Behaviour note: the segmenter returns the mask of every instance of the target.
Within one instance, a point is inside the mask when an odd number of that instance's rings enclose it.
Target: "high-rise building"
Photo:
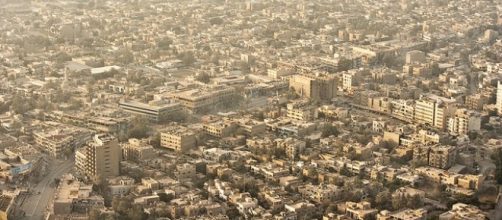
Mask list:
[[[119,171],[121,156],[121,149],[117,139],[112,136],[104,134],[98,134],[100,135],[95,135],[92,141],[88,143],[86,147],[77,151],[75,164],[79,172],[85,175],[93,181],[98,183],[105,180],[110,177],[119,176]]]
[[[481,116],[478,112],[466,110],[467,109],[458,109],[453,117],[449,118],[448,123],[448,132],[453,135],[465,135],[473,131],[479,131],[481,128]]]
[[[451,116],[455,113],[456,108],[454,99],[449,99],[433,95],[427,95],[416,101],[415,106],[415,111],[414,115],[416,123],[421,124],[425,124],[442,130],[446,129],[447,125],[447,118]]]
[[[290,78],[289,82],[290,86],[289,87],[295,91],[300,96],[309,98],[315,100],[320,100],[329,101],[335,97],[337,88],[336,85],[336,81],[333,76],[319,75],[315,75],[299,74]]]
[[[497,95],[497,99],[496,104],[499,115],[502,115],[502,82],[500,81],[498,82]]]

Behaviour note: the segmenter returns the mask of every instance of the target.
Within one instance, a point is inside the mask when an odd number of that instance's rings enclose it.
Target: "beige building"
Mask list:
[[[123,157],[125,160],[134,161],[139,163],[147,161],[151,159],[155,156],[155,149],[145,141],[140,140],[136,139],[129,139],[128,143],[122,145],[122,149]]]
[[[441,220],[484,220],[488,218],[486,214],[477,207],[472,205],[462,204],[464,203],[457,203],[452,206],[451,210],[440,215],[439,218]]]
[[[427,219],[427,210],[422,208],[420,209],[407,209],[395,212],[392,213],[386,210],[380,212],[377,216],[376,220],[423,220]]]
[[[456,108],[454,99],[446,99],[446,98],[433,95],[429,95],[423,97],[415,102],[415,110],[414,119],[416,123],[428,125],[442,130],[446,129],[447,125],[447,118],[454,114]]]
[[[229,136],[234,133],[238,125],[231,121],[225,120],[221,120],[223,121],[218,121],[210,123],[204,124],[202,129],[206,132],[205,133],[211,136],[221,138]]]
[[[118,176],[120,171],[119,169],[122,152],[121,153],[121,148],[116,138],[105,134],[95,135],[93,140],[86,145],[88,146],[76,152],[76,161],[75,163],[77,170],[95,182],[99,182],[104,181],[108,178]]]
[[[291,77],[289,81],[289,87],[295,91],[298,95],[315,100],[320,100],[329,101],[336,96],[336,90],[337,90],[335,78],[333,76],[313,75],[302,74],[298,74]]]
[[[465,135],[469,133],[469,132],[473,132],[480,131],[481,127],[481,116],[478,112],[466,110],[467,109],[459,109],[454,113],[456,114],[452,117],[448,119],[448,125],[447,129],[450,134],[455,135]]]
[[[61,157],[68,156],[72,153],[74,149],[83,145],[89,140],[92,135],[92,132],[82,129],[64,126],[54,125],[55,126],[50,126],[42,130],[37,131],[33,133],[34,139],[37,145],[38,145],[46,152],[51,156],[60,158]]]
[[[156,122],[168,120],[174,114],[178,114],[181,110],[181,104],[172,100],[162,100],[158,101],[153,101],[147,104],[135,101],[121,101],[118,106],[125,111],[134,114],[146,117],[151,120]]]
[[[54,199],[52,213],[53,217],[59,217],[62,219],[77,214],[87,214],[91,209],[96,208],[104,208],[104,201],[103,197],[93,194],[92,185],[85,185],[81,183],[74,177],[70,173],[62,177],[57,191]]]
[[[366,220],[373,219],[379,211],[377,209],[371,208],[371,204],[368,202],[364,201],[359,203],[351,202],[346,202],[345,205],[345,214],[351,218],[353,219],[362,220]]]
[[[196,135],[193,131],[185,127],[176,125],[162,131],[160,135],[161,135],[161,146],[167,148],[171,149],[178,152],[185,152],[195,147],[197,142]]]
[[[290,103],[287,104],[287,117],[290,118],[298,120],[306,121],[310,121],[315,119],[318,115],[317,108],[313,105],[311,105],[309,101],[305,100],[299,100],[301,101],[297,101]]]
[[[228,103],[225,102],[232,101],[232,96],[236,95],[236,91],[233,87],[225,86],[216,86],[212,87],[202,88],[178,92],[174,96],[185,108],[191,111],[196,113],[201,112],[206,112],[215,109]]]

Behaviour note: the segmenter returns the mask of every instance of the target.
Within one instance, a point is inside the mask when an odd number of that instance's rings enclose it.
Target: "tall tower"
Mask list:
[[[115,137],[105,134],[97,134],[94,138],[90,143],[89,142],[83,151],[82,157],[80,164],[76,167],[81,167],[83,173],[95,182],[99,183],[106,180],[107,178],[117,176],[119,175],[119,170],[121,155],[121,150],[118,141]]]

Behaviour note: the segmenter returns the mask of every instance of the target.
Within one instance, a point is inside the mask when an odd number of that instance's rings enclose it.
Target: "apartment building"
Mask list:
[[[185,152],[195,147],[197,141],[195,132],[185,127],[176,125],[177,126],[172,126],[162,131],[161,132],[161,146],[178,152]]]
[[[313,104],[312,106],[308,100],[299,100],[301,101],[297,101],[290,103],[287,104],[287,117],[290,118],[298,120],[307,121],[313,120],[313,119],[317,118],[318,114],[317,109]]]
[[[329,101],[336,96],[336,92],[337,88],[336,85],[336,81],[334,77],[320,74],[299,74],[291,77],[289,81],[289,88],[294,90],[298,95],[315,100],[320,100]]]
[[[151,159],[155,156],[155,149],[145,141],[140,140],[136,139],[129,139],[128,143],[126,143],[121,146],[122,150],[123,158],[126,160],[132,161],[140,163],[141,162],[147,161]]]
[[[118,106],[125,111],[133,114],[142,116],[146,117],[151,120],[157,122],[161,121],[168,120],[170,116],[177,113],[181,111],[182,107],[180,103],[173,100],[162,100],[160,101],[156,101],[148,103],[143,103],[135,101],[121,101]]]
[[[449,118],[448,121],[447,131],[451,134],[454,135],[465,135],[469,133],[470,132],[480,131],[481,127],[481,117],[480,113],[473,111],[472,111],[465,109],[458,109],[453,117]]]
[[[70,155],[74,149],[83,145],[91,138],[93,132],[78,128],[61,125],[55,125],[53,126],[49,126],[41,130],[34,132],[33,135],[36,144],[40,146],[42,150],[46,152],[53,157],[59,158]]]
[[[214,86],[212,87],[207,87],[183,91],[174,94],[174,98],[180,102],[182,106],[194,113],[206,112],[217,108],[225,105],[232,101],[232,97],[236,95],[236,91],[233,87],[227,86]]]
[[[114,177],[119,175],[119,169],[122,152],[121,153],[121,148],[116,138],[112,136],[104,134],[94,135],[93,140],[87,144],[84,148],[77,151],[75,164],[79,172],[85,175],[90,179],[98,183],[103,181],[110,177]]]
[[[437,96],[433,95],[427,95],[429,96],[424,96],[415,102],[415,110],[414,119],[416,123],[428,125],[436,128],[442,130],[446,129],[447,122],[447,118],[454,114],[456,109],[455,104],[455,100]]]

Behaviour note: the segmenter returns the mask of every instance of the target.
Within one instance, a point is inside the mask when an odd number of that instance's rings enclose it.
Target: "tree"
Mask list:
[[[322,129],[322,137],[328,137],[334,135],[334,136],[338,136],[340,132],[338,131],[337,127],[333,126],[333,124],[329,123],[325,125],[324,125]]]
[[[353,64],[351,60],[345,58],[341,58],[338,63],[338,70],[341,71],[345,71],[349,70],[353,68]]]
[[[379,209],[389,209],[392,207],[391,196],[390,192],[387,190],[386,190],[378,193],[375,197],[375,207]]]
[[[197,75],[195,79],[200,82],[207,83],[205,84],[209,83],[211,78],[210,75],[204,72],[205,73],[201,73]]]
[[[148,137],[148,136],[152,129],[150,125],[150,123],[147,118],[143,117],[135,117],[130,123],[131,127],[132,126],[129,130],[128,135],[129,138],[137,138],[139,139]]]
[[[193,53],[194,52],[184,52],[179,54],[178,53],[178,58],[182,61],[185,66],[191,66],[194,62],[195,64],[196,59]]]
[[[162,50],[168,50],[173,42],[172,39],[168,38],[169,37],[165,37],[163,38],[158,42],[157,43],[157,47]]]

